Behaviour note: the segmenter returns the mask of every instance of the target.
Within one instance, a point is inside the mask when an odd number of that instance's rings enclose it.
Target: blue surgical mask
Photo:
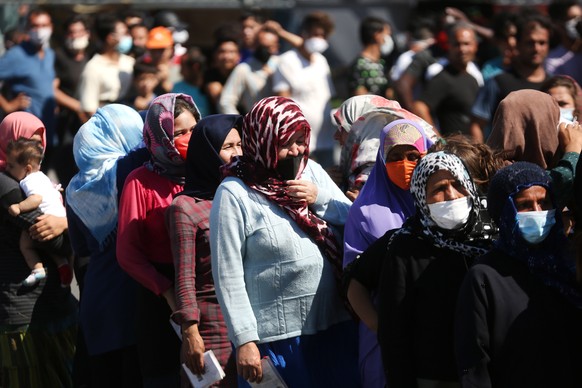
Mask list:
[[[562,120],[566,120],[570,122],[573,122],[574,120],[574,108],[560,108],[560,117]]]
[[[129,53],[132,47],[133,43],[131,36],[126,35],[121,38],[116,48],[119,53],[125,54]]]
[[[526,241],[532,244],[537,244],[543,241],[548,235],[551,229],[556,222],[554,209],[550,210],[544,211],[535,211],[521,212],[517,213],[516,218],[518,222],[518,226],[522,236]]]

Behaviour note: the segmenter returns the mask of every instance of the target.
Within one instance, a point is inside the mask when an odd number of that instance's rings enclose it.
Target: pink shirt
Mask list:
[[[152,263],[173,264],[170,240],[165,222],[165,213],[167,208],[171,203],[175,194],[183,190],[183,186],[153,172],[144,167],[139,167],[128,175],[121,195],[119,207],[117,248],[117,256],[119,264],[125,271],[142,285],[158,295],[169,289],[173,283],[173,279],[169,279],[157,271]]]

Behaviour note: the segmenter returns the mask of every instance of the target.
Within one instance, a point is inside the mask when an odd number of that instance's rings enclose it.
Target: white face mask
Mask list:
[[[431,204],[428,204],[430,215],[433,221],[440,227],[444,229],[451,230],[457,229],[463,226],[469,218],[472,209],[471,198],[468,196],[449,201],[444,201]]]
[[[329,47],[328,42],[324,39],[320,37],[311,37],[313,38],[309,38],[304,41],[304,46],[306,50],[310,53],[321,53],[325,51]]]
[[[582,18],[578,17],[576,17],[569,20],[565,23],[565,27],[568,37],[574,40],[580,38],[580,34],[579,34],[577,26],[578,26],[578,23],[582,22]]]
[[[67,38],[65,42],[66,47],[70,50],[75,51],[79,51],[83,50],[87,48],[89,43],[89,37],[87,36],[81,36],[83,37],[73,38]]]
[[[394,48],[394,40],[393,40],[391,35],[385,35],[383,44],[380,47],[380,51],[383,56],[386,56],[391,54]]]
[[[41,46],[45,48],[49,46],[49,42],[52,35],[52,27],[43,27],[41,28],[34,29],[29,32],[30,41],[37,46]]]
[[[189,32],[185,29],[181,29],[183,30],[177,30],[172,33],[173,41],[178,44],[185,44],[186,42],[189,38]]]

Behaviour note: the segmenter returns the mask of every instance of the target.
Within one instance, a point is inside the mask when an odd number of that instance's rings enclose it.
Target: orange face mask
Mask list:
[[[187,152],[189,141],[191,137],[192,132],[188,132],[190,133],[185,134],[174,139],[174,145],[177,150],[184,160],[186,160],[187,156]]]
[[[409,190],[412,174],[417,162],[405,159],[400,161],[388,162],[385,164],[388,177],[395,185],[404,190]]]

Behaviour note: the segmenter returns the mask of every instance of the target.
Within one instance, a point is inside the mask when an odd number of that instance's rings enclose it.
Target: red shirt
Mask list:
[[[169,279],[156,270],[153,263],[173,264],[170,240],[165,222],[165,211],[172,201],[174,195],[183,190],[183,186],[174,182],[143,167],[139,167],[128,175],[120,198],[118,224],[117,255],[119,264],[125,271],[142,285],[158,295],[169,289],[173,283],[173,279]]]

